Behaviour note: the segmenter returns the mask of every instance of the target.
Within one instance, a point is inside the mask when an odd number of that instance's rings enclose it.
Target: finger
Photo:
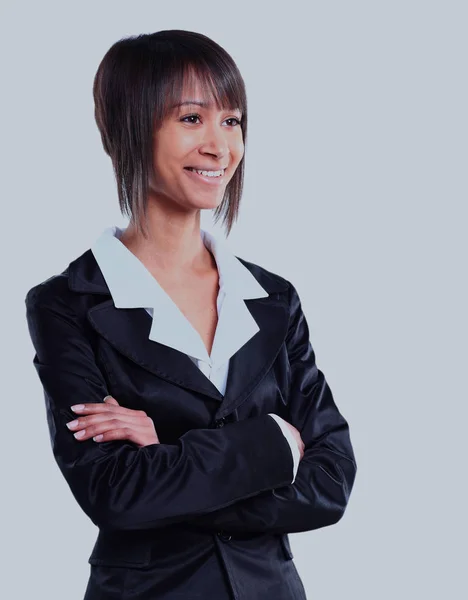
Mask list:
[[[110,413],[99,413],[78,418],[67,423],[66,424],[69,429],[73,431],[77,431],[101,423],[112,420],[128,425],[143,425],[143,421],[147,419],[147,417],[137,415]]]
[[[103,442],[113,441],[118,440],[126,440],[130,441],[134,443],[138,443],[139,435],[138,437],[137,432],[127,428],[121,428],[119,429],[111,429],[96,436],[94,436],[94,441],[102,443]]]
[[[116,399],[109,395],[102,400],[108,404],[116,405],[119,406],[119,405]]]
[[[142,416],[146,415],[145,411],[130,409],[116,405],[105,402],[99,402],[97,403],[77,404],[70,407],[73,412],[81,414],[103,413],[114,412],[120,414],[138,414]]]
[[[147,428],[133,424],[131,425],[123,423],[116,419],[112,419],[96,424],[80,430],[74,433],[75,438],[80,441],[85,441],[98,435],[106,433],[111,430],[119,430],[126,431],[130,437],[132,434],[132,432],[139,433],[145,432]],[[128,436],[126,439],[131,439]]]

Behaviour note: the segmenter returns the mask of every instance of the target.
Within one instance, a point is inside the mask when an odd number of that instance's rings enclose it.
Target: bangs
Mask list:
[[[239,74],[233,73],[232,67],[228,68],[217,63],[213,64],[193,60],[189,63],[185,61],[174,65],[167,71],[167,79],[159,83],[165,92],[159,96],[163,99],[163,103],[156,112],[160,120],[172,114],[182,102],[195,101],[203,102],[207,108],[213,105],[219,110],[239,110],[243,116],[246,111],[246,101],[244,84]],[[199,90],[196,95],[197,84]]]

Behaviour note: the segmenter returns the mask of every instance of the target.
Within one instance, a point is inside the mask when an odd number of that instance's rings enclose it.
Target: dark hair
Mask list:
[[[163,30],[155,33],[132,36],[118,40],[106,53],[97,70],[93,85],[93,93],[95,105],[95,117],[105,151],[111,158],[117,183],[120,209],[122,214],[127,214],[136,225],[139,230],[146,238],[148,181],[153,167],[153,133],[170,111],[172,105],[180,101],[184,83],[199,80],[203,88],[210,91],[218,109],[240,109],[242,114],[241,127],[245,146],[247,134],[247,101],[244,81],[233,59],[221,46],[203,34],[182,30]],[[215,210],[214,217],[216,223],[221,215],[228,235],[238,215],[244,177],[245,153],[226,189],[222,202]]]

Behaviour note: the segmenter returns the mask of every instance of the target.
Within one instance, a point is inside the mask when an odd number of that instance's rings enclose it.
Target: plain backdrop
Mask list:
[[[1,596],[10,600],[44,596],[51,600],[81,600],[90,570],[87,560],[98,532],[76,503],[51,454],[42,388],[32,363],[34,352],[27,329],[24,299],[28,289],[65,269],[107,226],[127,224],[119,211],[111,163],[102,148],[93,113],[92,82],[98,65],[108,48],[121,37],[165,29],[185,29],[206,34],[232,54],[246,82],[249,107],[246,176],[240,218],[227,241],[235,254],[292,280],[301,297],[319,367],[324,371],[338,406],[349,423],[359,470],[345,517],[333,527],[290,535],[295,563],[310,599],[365,600],[467,598],[466,566],[467,278],[467,2],[401,0],[267,3],[263,2],[51,2],[1,2],[1,165],[2,169],[1,420]],[[212,226],[212,212],[202,211],[202,226],[222,236],[224,229]]]

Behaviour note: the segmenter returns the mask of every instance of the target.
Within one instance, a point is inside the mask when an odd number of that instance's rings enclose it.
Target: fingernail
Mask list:
[[[84,404],[77,404],[79,405],[75,405],[71,406],[71,410],[75,411],[73,412],[78,412],[83,410],[84,408]]]
[[[67,426],[70,430],[78,425],[78,420],[73,420],[73,421],[66,423]]]
[[[87,430],[81,430],[75,433],[74,434],[75,438],[81,438],[85,435],[86,431]]]
[[[93,438],[94,441],[98,442],[102,440],[103,438],[103,434],[100,434],[94,437]]]
[[[104,397],[103,401],[105,402],[108,398],[112,398],[112,396],[110,395],[108,395]]]

